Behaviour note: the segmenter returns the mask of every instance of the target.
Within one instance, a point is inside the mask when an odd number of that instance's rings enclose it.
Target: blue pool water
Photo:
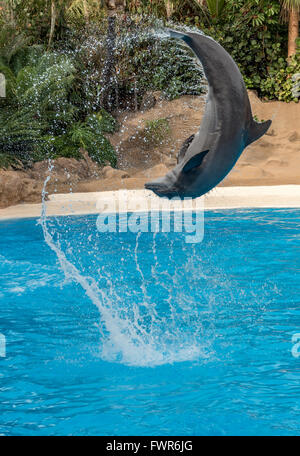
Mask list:
[[[0,434],[9,435],[292,435],[300,433],[300,359],[296,342],[300,327],[299,235],[300,210],[287,210],[247,210],[213,211],[205,213],[205,238],[200,244],[186,244],[182,233],[122,233],[102,234],[96,231],[96,215],[48,219],[45,242],[42,227],[35,219],[0,222],[0,332],[6,337],[6,357],[0,357]]]

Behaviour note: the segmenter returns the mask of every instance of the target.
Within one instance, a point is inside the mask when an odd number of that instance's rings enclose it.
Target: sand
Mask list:
[[[198,130],[204,112],[204,98],[198,97],[185,96],[170,102],[163,100],[158,101],[155,107],[144,113],[130,113],[121,118],[122,130],[111,137],[112,142],[118,149],[118,166],[129,173],[130,178],[123,181],[118,188],[142,188],[145,181],[145,172],[150,178],[153,167],[163,163],[167,168],[173,167],[176,163],[177,154],[183,141]],[[225,186],[236,186],[300,184],[300,103],[266,102],[259,99],[254,92],[248,91],[253,114],[261,121],[271,119],[273,123],[266,135],[246,148],[233,169],[220,185]],[[169,137],[162,143],[155,147],[147,148],[140,139],[140,135],[136,133],[141,130],[146,121],[165,117],[169,120],[171,132]],[[101,182],[99,190],[104,190],[105,184],[108,191],[116,189],[116,181],[109,182]]]

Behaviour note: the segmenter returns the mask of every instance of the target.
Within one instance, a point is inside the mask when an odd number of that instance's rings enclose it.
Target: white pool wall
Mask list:
[[[179,210],[202,209],[207,210],[245,208],[300,208],[300,185],[281,185],[279,186],[251,186],[229,187],[218,187],[205,196],[186,203],[185,208],[180,201],[171,203],[171,207],[152,192],[144,189],[130,190],[121,190],[102,192],[55,194],[49,195],[49,201],[47,201],[47,215],[52,216],[94,214],[101,212],[109,213],[126,211],[133,212],[157,209],[164,210]],[[41,203],[37,204],[20,204],[0,210],[0,220],[39,217],[41,213]]]

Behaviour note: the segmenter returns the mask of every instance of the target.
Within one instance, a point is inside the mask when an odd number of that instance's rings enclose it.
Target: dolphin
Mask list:
[[[237,65],[232,58],[221,45],[209,37],[199,33],[183,33],[169,30],[170,36],[183,39],[188,46],[192,49],[201,62],[209,87],[203,119],[199,131],[184,142],[178,156],[177,166],[161,178],[145,184],[145,188],[152,190],[159,196],[171,198],[176,196],[180,198],[189,197],[195,198],[207,193],[223,180],[233,167],[245,148],[266,133],[271,124],[271,120],[260,123],[254,121],[246,88],[241,74]]]

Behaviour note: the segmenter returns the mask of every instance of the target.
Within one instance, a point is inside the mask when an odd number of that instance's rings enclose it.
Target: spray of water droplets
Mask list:
[[[211,355],[214,335],[213,314],[215,296],[213,292],[215,275],[207,272],[207,267],[199,259],[198,247],[184,244],[183,240],[167,233],[142,233],[132,234],[121,237],[109,238],[97,232],[95,220],[75,218],[51,219],[47,218],[45,201],[47,185],[51,177],[53,166],[49,161],[49,174],[45,181],[42,197],[43,207],[40,222],[46,242],[55,254],[67,280],[78,283],[99,311],[99,343],[101,357],[105,360],[140,366],[150,366],[181,361],[205,359]],[[136,44],[137,39],[142,40],[154,35],[156,40],[169,38],[168,33],[162,29],[145,31],[145,37],[138,33],[128,33],[117,39],[114,45],[118,51]],[[88,60],[92,60],[98,47],[103,45],[100,38],[90,37],[77,51],[86,54]],[[87,86],[101,76],[96,72],[91,79],[91,73],[87,74],[86,82]],[[91,100],[91,109],[101,102],[102,92],[100,86],[97,100]]]

